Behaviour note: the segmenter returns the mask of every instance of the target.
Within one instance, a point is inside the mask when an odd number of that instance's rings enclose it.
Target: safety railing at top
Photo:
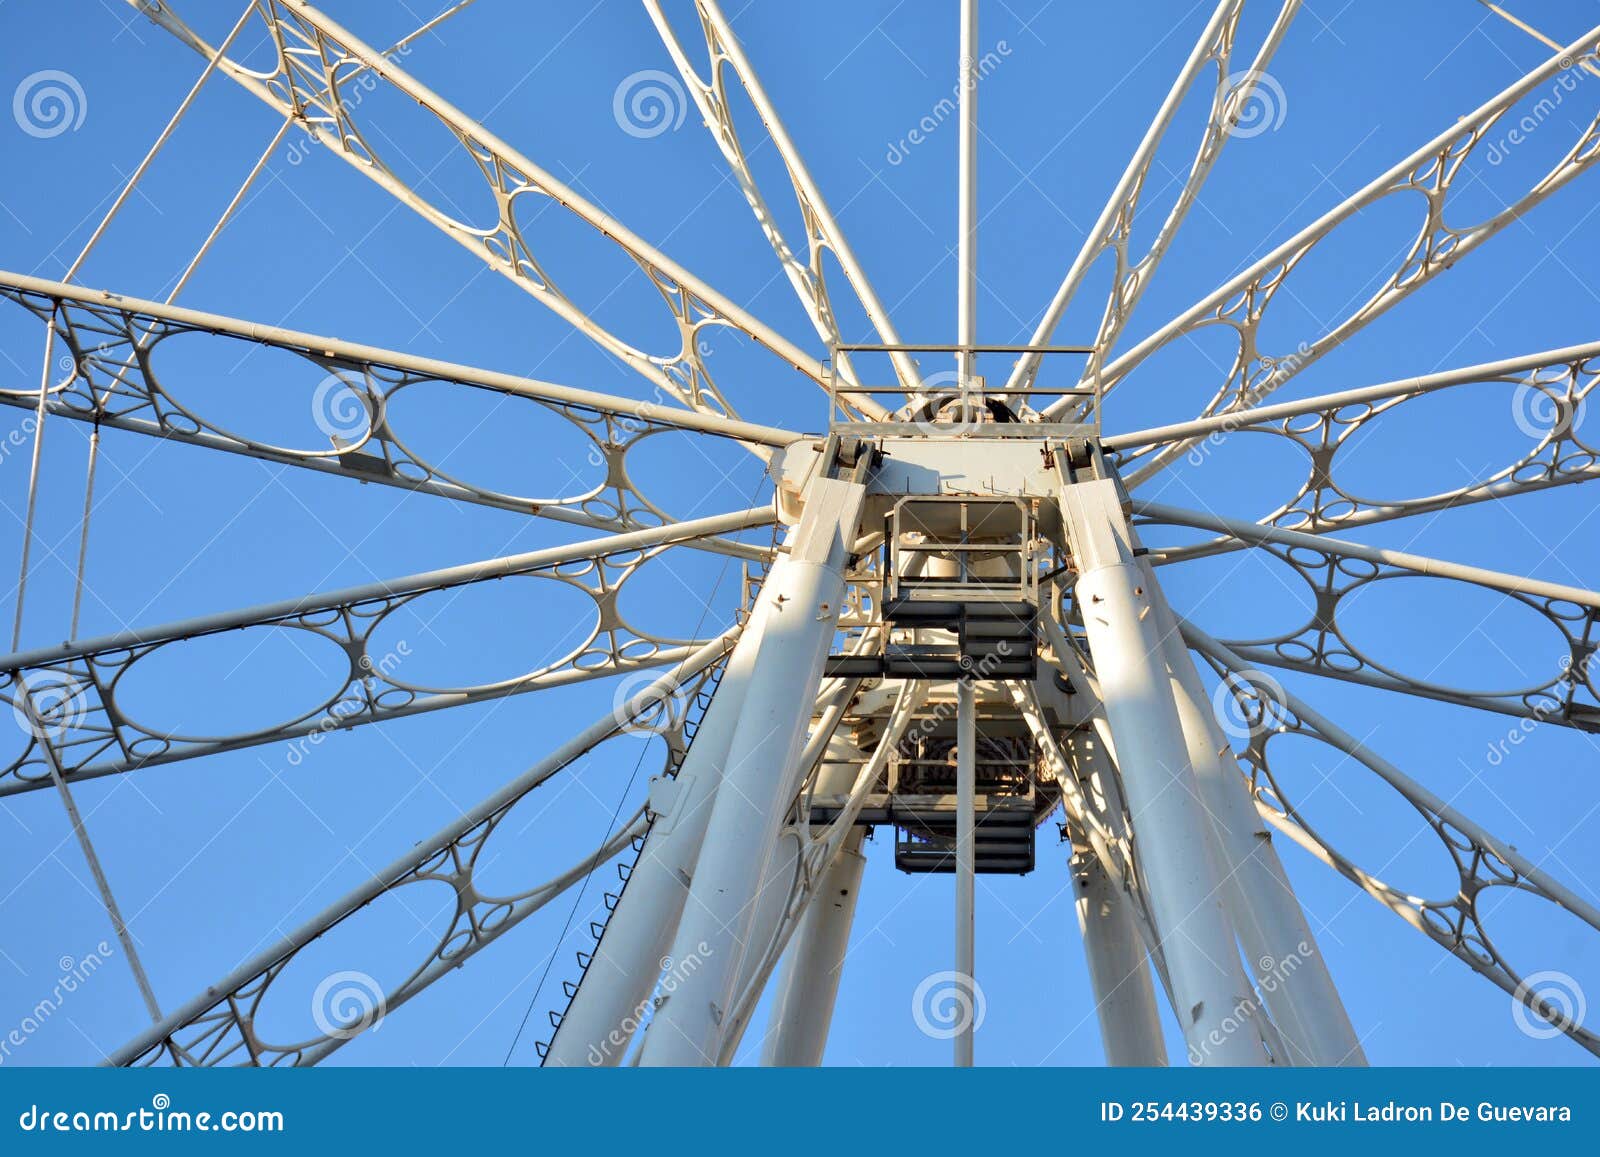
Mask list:
[[[1080,423],[1099,429],[1102,394],[1100,385],[1053,388],[1034,385],[1020,392],[988,388],[982,375],[951,370],[925,377],[922,391],[909,390],[901,385],[884,386],[864,385],[842,380],[838,370],[840,355],[863,354],[947,354],[968,361],[989,354],[1090,355],[1094,347],[1008,344],[930,344],[831,343],[829,357],[823,366],[829,397],[829,427],[908,424],[933,428],[946,425],[967,430],[992,418],[1009,421],[1024,421],[1024,410],[1039,413],[1061,398],[1081,398]],[[888,422],[863,419],[859,401],[898,398],[911,405],[908,415]],[[953,422],[939,417],[953,405],[957,416]],[[901,407],[885,404],[892,411]]]

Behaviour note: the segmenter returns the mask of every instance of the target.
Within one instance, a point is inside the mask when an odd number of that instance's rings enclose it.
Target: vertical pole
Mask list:
[[[978,75],[977,0],[961,0],[961,20],[959,78],[960,137],[958,171],[958,344],[964,348],[958,355],[958,380],[962,401],[962,421],[974,421],[970,396],[975,357],[972,348],[976,343],[977,263],[977,145],[978,141],[977,96]]]
[[[955,939],[958,983],[975,988],[975,715],[975,694],[972,679],[963,677],[956,681],[958,701],[957,737],[957,805]],[[971,1067],[974,1062],[975,1017],[963,1017],[961,1030],[955,1038],[954,1064],[958,1067]]]

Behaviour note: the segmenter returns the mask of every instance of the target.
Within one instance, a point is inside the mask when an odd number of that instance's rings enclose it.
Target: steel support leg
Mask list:
[[[729,1013],[743,958],[749,943],[759,885],[786,813],[800,785],[797,766],[844,593],[843,571],[859,522],[864,488],[856,483],[819,478],[807,486],[804,512],[787,554],[775,563],[758,600],[756,613],[765,619],[755,666],[735,730],[671,955],[681,968],[692,959],[694,966],[659,1007],[641,1048],[641,1065],[713,1065],[721,1051],[724,1019]]]
[[[1231,747],[1218,724],[1176,620],[1146,561],[1141,566],[1150,592],[1179,717],[1200,791],[1210,817],[1226,882],[1228,905],[1259,990],[1288,1052],[1280,1063],[1328,1067],[1365,1065],[1364,1052],[1288,877],[1232,760]]]
[[[1114,1066],[1165,1066],[1168,1060],[1146,950],[1132,913],[1129,900],[1112,882],[1095,854],[1086,848],[1074,854],[1072,870],[1077,886],[1076,907],[1107,1064]]]
[[[837,996],[866,861],[860,849],[866,832],[860,828],[851,833],[822,877],[786,955],[772,1010],[770,1028],[762,1056],[763,1066],[818,1066],[822,1060]]]
[[[1079,572],[1075,591],[1116,748],[1119,768],[1133,827],[1135,854],[1141,868],[1190,1056],[1197,1064],[1264,1065],[1269,1059],[1256,1026],[1239,1018],[1256,1004],[1243,979],[1234,927],[1221,898],[1224,894],[1214,861],[1209,824],[1199,796],[1152,613],[1148,586],[1133,554],[1134,547],[1115,483],[1104,479],[1065,486],[1061,499]]]
[[[547,1067],[614,1066],[622,1061],[636,1032],[648,1015],[650,999],[675,934],[688,892],[687,884],[707,828],[718,779],[738,720],[760,635],[760,622],[752,620],[741,635],[675,780],[652,785],[654,820],[639,857],[573,999],[553,1037],[544,1063]]]

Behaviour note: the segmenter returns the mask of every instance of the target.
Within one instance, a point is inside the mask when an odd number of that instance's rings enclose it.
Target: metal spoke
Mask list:
[[[832,349],[844,340],[825,283],[824,258],[830,252],[837,260],[849,286],[859,300],[883,344],[900,345],[895,328],[759,80],[754,69],[716,0],[694,0],[701,34],[710,64],[709,78],[699,75],[657,0],[644,0],[645,7],[786,275],[821,338]],[[806,233],[802,257],[784,236],[757,181],[736,126],[729,100],[729,73],[751,101],[785,167]],[[900,384],[910,392],[921,385],[921,375],[907,351],[889,354]],[[834,368],[851,385],[859,384],[847,353],[835,353]]]
[[[1202,413],[1206,416],[1255,406],[1301,371],[1600,161],[1600,111],[1560,160],[1527,191],[1484,220],[1471,224],[1446,224],[1446,214],[1457,175],[1499,122],[1521,99],[1574,63],[1594,56],[1600,43],[1599,26],[1453,125],[1357,193],[1107,366],[1101,382],[1108,392],[1157,351],[1204,330],[1219,327],[1232,331],[1238,342],[1232,366]],[[1378,201],[1420,194],[1427,207],[1415,241],[1371,297],[1287,356],[1269,356],[1256,345],[1262,318],[1295,269],[1316,246],[1337,235],[1339,226]],[[1183,454],[1182,445],[1128,454],[1127,463],[1138,466],[1125,480],[1134,487]],[[1066,403],[1058,403],[1050,410],[1063,411]]]
[[[1031,345],[1048,345],[1068,305],[1097,261],[1110,251],[1114,256],[1110,291],[1092,353],[1081,381],[1094,384],[1102,379],[1104,365],[1187,214],[1194,205],[1212,169],[1252,99],[1299,6],[1299,0],[1286,0],[1250,66],[1241,72],[1232,72],[1233,49],[1245,0],[1222,0],[1213,14],[1036,329]],[[1139,201],[1161,145],[1187,94],[1213,67],[1216,75],[1210,111],[1200,144],[1172,208],[1146,250],[1135,258],[1130,254],[1131,235]],[[1031,352],[1018,359],[1005,385],[1009,392],[1031,387],[1042,359]]]
[[[1295,495],[1261,520],[1262,524],[1316,534],[1368,525],[1600,478],[1600,440],[1583,436],[1581,419],[1600,380],[1600,341],[1386,384],[1290,402],[1223,413],[1209,418],[1105,438],[1103,445],[1118,463],[1150,452],[1185,453],[1191,463],[1200,463],[1235,432],[1264,433],[1287,439],[1307,452],[1309,472]],[[1507,386],[1507,419],[1533,444],[1516,459],[1485,477],[1442,492],[1400,500],[1363,497],[1338,480],[1337,469],[1375,424],[1404,402],[1443,390],[1487,384]],[[1181,549],[1168,557],[1196,557],[1237,548],[1237,537]]]
[[[1539,993],[1500,952],[1486,923],[1483,902],[1497,887],[1537,896],[1600,931],[1600,912],[1505,841],[1495,837],[1299,699],[1253,669],[1243,657],[1187,622],[1182,625],[1183,638],[1222,677],[1249,730],[1238,758],[1258,811],[1269,823],[1460,960],[1524,1003],[1538,1016],[1599,1056],[1600,1037],[1561,1010],[1545,1007]],[[1317,740],[1357,763],[1394,789],[1417,812],[1446,849],[1459,875],[1459,891],[1449,898],[1432,900],[1410,895],[1388,885],[1337,851],[1299,809],[1283,777],[1274,773],[1271,740],[1289,734]]]
[[[1600,645],[1600,593],[1387,549],[1373,547],[1135,500],[1134,508],[1142,524],[1188,526],[1230,534],[1240,545],[1263,549],[1308,585],[1313,612],[1304,624],[1269,636],[1226,641],[1225,645],[1249,661],[1589,731],[1600,731],[1600,671],[1594,670],[1594,657]],[[1551,672],[1502,692],[1475,692],[1405,675],[1367,654],[1338,621],[1341,605],[1389,580],[1419,577],[1449,579],[1494,591],[1535,612],[1559,634],[1563,648]],[[1172,559],[1156,557],[1158,566]]]
[[[0,299],[13,301],[50,326],[61,351],[46,397],[46,411],[94,424],[345,477],[541,517],[600,530],[626,532],[671,520],[665,509],[642,493],[630,474],[630,453],[661,432],[681,430],[731,439],[766,450],[798,441],[804,435],[740,420],[559,385],[16,274],[0,271]],[[491,392],[564,418],[574,434],[567,458],[588,463],[596,480],[575,494],[552,496],[516,494],[481,486],[428,459],[408,442],[392,404],[405,390],[438,383]],[[319,379],[305,414],[328,440],[326,449],[286,446],[252,438],[205,416],[206,403],[187,396],[158,370],[164,342],[194,332],[240,341],[241,356],[253,345],[283,350],[305,359],[308,375]],[[31,409],[38,404],[38,390],[0,389],[0,403]],[[706,539],[707,548],[750,558],[765,556],[762,549]]]
[[[690,699],[735,642],[737,627],[702,647],[669,672],[437,833],[407,852],[292,933],[260,953],[113,1054],[109,1063],[122,1066],[313,1065],[464,962],[645,835],[650,817],[643,809],[611,834],[599,848],[552,879],[511,895],[487,895],[476,886],[474,873],[500,822],[520,800],[611,738],[646,725],[665,741],[667,774],[681,761],[688,745],[684,718],[672,706]],[[275,982],[300,951],[367,906],[410,885],[443,882],[453,889],[457,905],[445,930],[398,984],[385,992],[362,992],[361,1014],[343,1024],[317,1024],[318,1034],[304,1041],[270,1042],[258,1033],[256,1019]]]
[[[820,386],[825,380],[821,364],[673,261],[323,13],[299,0],[255,0],[255,12],[278,55],[272,73],[265,77],[224,56],[219,68],[279,113],[294,118],[303,130],[651,382],[663,395],[702,412],[734,414],[704,362],[707,331],[727,326],[745,333]],[[600,324],[550,278],[517,221],[518,212],[536,203],[553,203],[619,247],[660,295],[662,306],[675,320],[682,341],[678,350],[644,351]],[[383,82],[416,103],[455,137],[480,171],[497,207],[498,219],[487,231],[462,222],[435,206],[397,175],[361,131],[360,100],[348,99],[347,90],[357,75]],[[160,26],[200,53],[212,51],[166,3],[128,0]]]
[[[624,618],[617,600],[622,588],[648,561],[675,544],[772,523],[770,508],[757,508],[604,539],[494,559],[176,623],[0,657],[0,695],[20,713],[40,720],[22,754],[0,769],[0,796],[48,787],[52,765],[70,783],[240,748],[308,736],[323,737],[331,731],[668,664],[682,659],[700,643],[638,629]],[[118,699],[125,680],[151,655],[186,640],[251,629],[257,632],[288,631],[315,649],[319,641],[335,644],[349,664],[328,690],[308,692],[309,703],[289,721],[273,727],[224,735],[157,727],[132,719]],[[563,652],[512,678],[465,686],[440,686],[404,678],[405,658],[383,653],[372,641],[386,619],[429,593],[512,577],[527,577],[581,592],[593,602],[595,619],[580,638],[560,644]]]

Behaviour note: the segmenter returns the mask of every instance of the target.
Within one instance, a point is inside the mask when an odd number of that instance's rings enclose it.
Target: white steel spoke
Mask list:
[[[1505,841],[1496,838],[1292,694],[1254,670],[1246,659],[1187,622],[1182,624],[1183,639],[1206,660],[1228,688],[1248,725],[1248,736],[1237,756],[1257,809],[1269,823],[1445,949],[1530,1008],[1537,1017],[1570,1036],[1588,1051],[1600,1056],[1600,1036],[1576,1022],[1570,1012],[1552,1008],[1497,947],[1486,923],[1486,905],[1500,888],[1536,896],[1570,913],[1593,929],[1600,930],[1600,912]],[[1459,875],[1459,889],[1452,897],[1432,899],[1407,894],[1387,884],[1336,850],[1308,819],[1273,768],[1273,738],[1287,735],[1310,737],[1351,758],[1341,762],[1341,774],[1357,774],[1363,768],[1395,790],[1414,809],[1445,848]]]
[[[1227,641],[1226,645],[1246,660],[1589,731],[1600,731],[1600,674],[1593,661],[1600,644],[1600,593],[1427,557],[1239,521],[1135,499],[1134,509],[1143,524],[1188,526],[1231,534],[1239,544],[1265,550],[1308,586],[1313,610],[1305,623],[1269,636]],[[1392,579],[1431,577],[1466,583],[1502,594],[1535,612],[1560,635],[1563,651],[1551,658],[1552,672],[1499,692],[1472,691],[1410,676],[1375,659],[1339,624],[1340,606]],[[1157,565],[1172,561],[1158,556]]]
[[[770,523],[772,510],[761,508],[413,575],[272,604],[0,657],[0,695],[17,711],[40,720],[22,754],[0,769],[0,796],[49,786],[52,764],[68,783],[228,750],[301,737],[666,664],[680,660],[700,643],[645,631],[626,621],[617,602],[620,589],[646,562],[674,544]],[[280,726],[225,735],[157,727],[131,719],[117,695],[142,660],[174,644],[231,631],[252,631],[258,646],[270,632],[289,630],[315,652],[319,640],[333,643],[348,659],[348,668],[330,690],[311,688],[305,708]],[[583,636],[560,644],[561,652],[517,677],[467,686],[443,686],[407,679],[404,658],[382,653],[372,642],[387,618],[429,593],[519,576],[579,591],[593,601],[595,620]]]
[[[1071,301],[1094,266],[1108,251],[1114,255],[1110,294],[1082,380],[1085,385],[1101,381],[1105,363],[1188,212],[1192,208],[1222,150],[1255,96],[1257,87],[1299,7],[1300,0],[1286,0],[1249,68],[1238,73],[1232,70],[1234,43],[1246,0],[1221,0],[1042,318],[1029,344],[1047,346]],[[1144,252],[1136,256],[1130,252],[1131,234],[1140,199],[1161,145],[1187,94],[1212,69],[1215,73],[1213,97],[1206,126],[1184,182],[1168,215]],[[1005,386],[1009,392],[1032,386],[1042,358],[1032,352],[1018,359]]]
[[[1582,427],[1600,375],[1600,341],[1488,364],[1292,402],[1227,412],[1204,419],[1105,438],[1102,444],[1118,463],[1148,453],[1182,449],[1192,463],[1199,463],[1233,433],[1271,434],[1289,440],[1308,455],[1308,475],[1296,493],[1261,520],[1264,525],[1321,534],[1600,478],[1600,438]],[[1373,499],[1339,482],[1338,468],[1375,424],[1403,403],[1437,391],[1495,383],[1507,387],[1505,422],[1527,436],[1531,445],[1518,458],[1483,477],[1442,492],[1405,499]],[[1170,557],[1192,557],[1237,547],[1237,536],[1173,552]]]
[[[1106,367],[1100,381],[1106,392],[1116,387],[1154,352],[1215,326],[1232,331],[1238,340],[1233,365],[1202,413],[1206,416],[1256,405],[1313,362],[1600,161],[1600,111],[1556,164],[1524,193],[1487,218],[1473,224],[1447,224],[1446,217],[1457,175],[1499,122],[1524,97],[1579,61],[1595,56],[1600,33],[1599,26],[1456,123],[1328,213]],[[1371,296],[1345,316],[1318,327],[1323,331],[1287,356],[1273,356],[1258,350],[1257,338],[1263,316],[1300,263],[1357,213],[1383,200],[1421,195],[1427,207],[1415,241]],[[1133,487],[1182,454],[1184,446],[1130,454],[1129,461],[1140,466],[1125,479]]]
[[[766,93],[754,69],[716,0],[694,0],[710,69],[709,77],[700,76],[658,0],[644,0],[645,7],[786,275],[821,338],[832,348],[843,340],[825,281],[824,258],[831,252],[883,344],[902,344],[888,315]],[[729,102],[730,74],[747,96],[763,122],[788,176],[806,233],[802,256],[783,234],[756,179]],[[920,373],[908,353],[899,350],[890,354],[900,384],[909,391],[921,385]],[[847,353],[836,353],[834,367],[849,385],[859,384]]]
[[[640,692],[430,838],[405,853],[348,894],[111,1055],[111,1064],[149,1066],[312,1065],[371,1027],[385,1015],[455,969],[574,884],[643,839],[651,817],[643,809],[624,823],[597,849],[554,878],[509,895],[484,894],[475,884],[474,872],[501,821],[521,799],[604,743],[629,729],[647,728],[666,740],[665,776],[674,774],[688,747],[684,716],[672,706],[689,699],[736,640],[737,629],[731,629]],[[348,1023],[326,1026],[310,1039],[294,1042],[268,1041],[257,1031],[257,1015],[270,1001],[271,987],[300,951],[362,909],[411,885],[447,884],[456,895],[456,909],[446,929],[396,986],[384,993],[363,993],[368,1002]]]
[[[649,403],[446,362],[0,271],[0,299],[13,301],[51,327],[62,353],[47,391],[46,412],[155,437],[602,530],[622,532],[658,525],[671,517],[641,492],[629,472],[629,454],[656,434],[677,429],[732,439],[765,449],[788,445],[802,434],[673,406]],[[408,442],[391,403],[408,391],[431,384],[457,385],[503,395],[515,405],[538,406],[570,422],[569,461],[589,463],[593,481],[574,494],[552,496],[516,494],[481,486],[429,460]],[[158,372],[166,342],[195,332],[239,341],[241,358],[253,344],[285,350],[304,359],[308,377],[318,381],[307,415],[327,438],[327,447],[285,446],[250,437],[206,416],[207,405]],[[38,404],[38,389],[0,389],[0,403],[31,409]],[[706,547],[746,557],[763,556],[761,549],[707,539]],[[562,454],[556,447],[539,447],[538,453]]]
[[[742,331],[821,386],[825,379],[822,365],[672,260],[324,14],[299,0],[255,0],[256,15],[278,55],[272,72],[264,76],[225,56],[218,67],[280,114],[293,117],[306,132],[651,382],[663,394],[695,409],[713,413],[734,413],[705,365],[708,331],[727,326]],[[619,246],[660,295],[663,306],[675,319],[681,343],[677,350],[644,351],[601,325],[552,280],[518,224],[518,213],[552,203]],[[350,85],[358,75],[366,85],[376,78],[411,99],[455,137],[479,169],[497,207],[498,219],[486,229],[464,223],[437,207],[397,175],[363,133],[359,99],[350,99]],[[213,50],[166,4],[128,0],[161,27],[207,56]]]

